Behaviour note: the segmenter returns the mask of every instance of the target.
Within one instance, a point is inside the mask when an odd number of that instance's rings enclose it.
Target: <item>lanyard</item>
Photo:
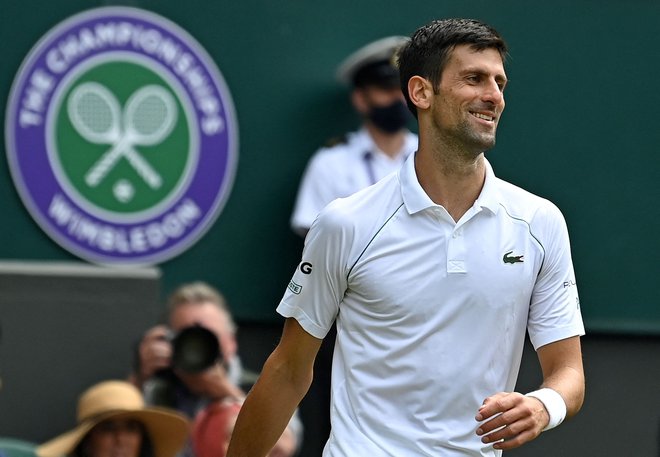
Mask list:
[[[373,167],[373,156],[372,152],[368,151],[367,151],[363,154],[363,158],[365,165],[368,177],[369,177],[370,183],[372,185],[376,183],[375,175]]]

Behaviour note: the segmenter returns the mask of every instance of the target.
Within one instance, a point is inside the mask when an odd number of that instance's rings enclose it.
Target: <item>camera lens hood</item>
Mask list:
[[[172,366],[176,369],[189,373],[197,373],[205,370],[221,360],[220,347],[218,340],[214,333],[207,329],[201,326],[193,326],[182,329],[173,339],[172,344],[173,351],[172,356]]]

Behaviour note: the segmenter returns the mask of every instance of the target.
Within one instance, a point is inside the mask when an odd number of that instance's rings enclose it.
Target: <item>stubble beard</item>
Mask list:
[[[493,148],[496,143],[496,133],[494,129],[492,132],[479,132],[474,126],[470,125],[469,120],[465,120],[460,123],[457,129],[456,136],[463,145],[467,154],[476,156]]]
[[[445,150],[443,154],[449,154],[463,163],[472,163],[478,159],[483,153],[495,146],[496,141],[495,132],[490,133],[477,131],[474,126],[467,120],[463,120],[460,124],[449,130],[445,130],[444,136],[441,134],[443,142],[450,150]]]
[[[481,126],[475,124],[471,114],[466,113],[453,125],[448,125],[443,122],[442,116],[438,114],[434,119],[438,139],[453,151],[451,155],[457,158],[459,157],[468,162],[474,161],[478,157],[485,152],[493,148],[496,143],[496,123],[492,131],[487,131]]]

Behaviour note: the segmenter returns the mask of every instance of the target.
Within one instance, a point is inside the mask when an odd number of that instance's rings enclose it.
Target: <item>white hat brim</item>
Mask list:
[[[339,65],[336,74],[337,79],[344,84],[350,85],[354,75],[358,69],[367,64],[381,60],[390,59],[398,50],[402,46],[410,39],[404,36],[391,36],[383,38],[367,44],[350,55]]]

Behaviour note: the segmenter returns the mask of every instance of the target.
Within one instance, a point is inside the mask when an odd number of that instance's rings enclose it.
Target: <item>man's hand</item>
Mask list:
[[[138,351],[139,357],[139,372],[137,373],[138,379],[140,385],[153,376],[156,371],[170,367],[171,362],[172,348],[168,338],[169,329],[165,326],[159,325],[147,331],[140,342]]]
[[[180,370],[176,370],[176,375],[187,387],[192,392],[198,395],[207,397],[216,400],[221,400],[226,397],[233,397],[239,399],[244,397],[244,392],[231,382],[224,367],[218,363],[206,370],[199,373],[187,373]]]
[[[485,421],[476,430],[477,435],[482,436],[482,443],[494,443],[493,448],[505,450],[516,448],[538,437],[549,421],[549,415],[541,401],[533,397],[528,397],[516,392],[509,393],[501,392],[485,399],[475,418],[479,422]]]

